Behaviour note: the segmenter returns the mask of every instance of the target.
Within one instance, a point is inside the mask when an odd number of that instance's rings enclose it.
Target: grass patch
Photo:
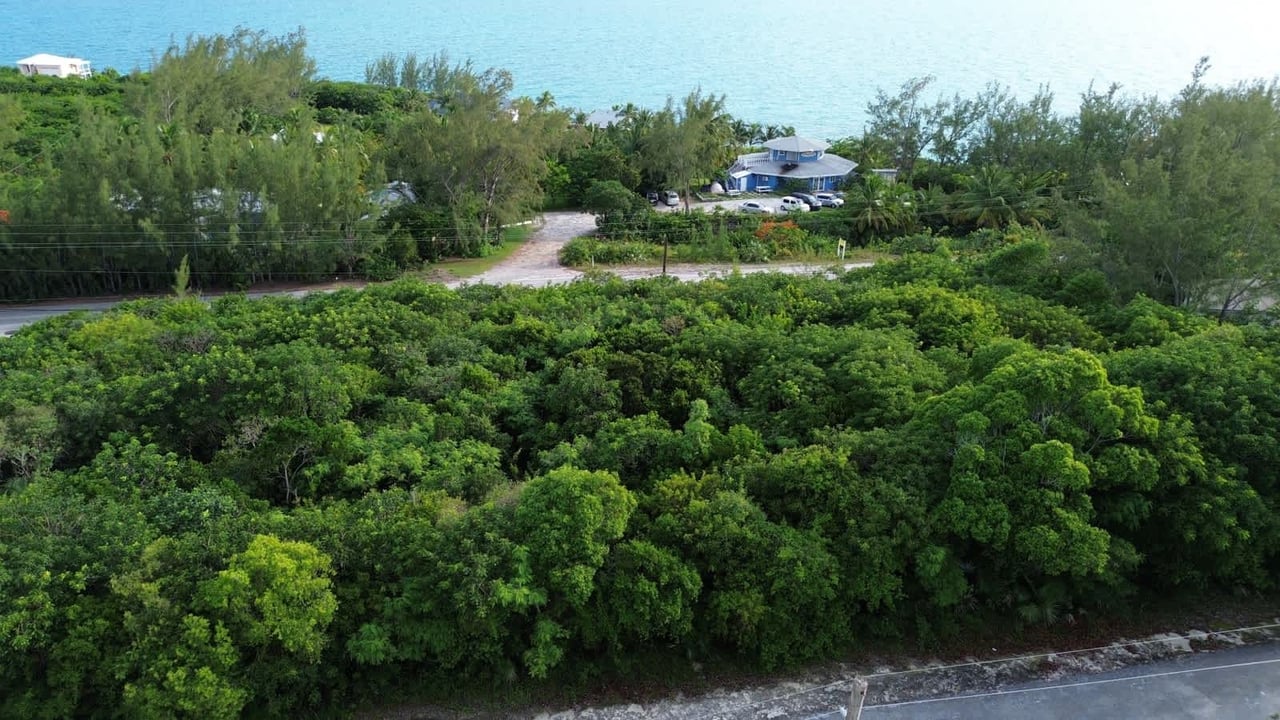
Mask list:
[[[797,263],[827,264],[877,262],[893,259],[899,256],[883,249],[868,247],[851,247],[846,250],[843,260],[839,259],[834,252],[814,254],[801,254],[785,259],[789,262]]]
[[[441,261],[426,268],[428,274],[446,272],[460,279],[470,278],[487,271],[513,254],[524,242],[533,231],[533,225],[522,225],[504,228],[501,243],[494,247],[491,252],[483,257],[450,259]]]
[[[582,236],[570,240],[560,249],[559,258],[561,265],[578,268],[594,267],[598,265],[610,266],[619,265],[646,265],[661,260],[662,246],[643,240],[606,240],[591,236]]]

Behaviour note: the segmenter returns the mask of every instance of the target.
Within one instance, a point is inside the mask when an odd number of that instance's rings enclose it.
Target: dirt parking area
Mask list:
[[[540,224],[528,237],[520,248],[509,257],[492,268],[467,280],[465,284],[515,284],[538,286],[572,281],[582,274],[578,271],[563,267],[559,263],[559,253],[564,244],[576,237],[590,234],[596,230],[594,214],[574,211],[547,212],[542,216]],[[454,287],[462,285],[464,281],[453,281],[448,284]]]

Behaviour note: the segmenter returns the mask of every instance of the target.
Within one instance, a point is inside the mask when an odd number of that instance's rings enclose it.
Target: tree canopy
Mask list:
[[[764,668],[825,658],[886,638],[930,639],[988,623],[1032,626],[1137,607],[1147,600],[1221,586],[1245,592],[1272,591],[1280,566],[1276,431],[1280,420],[1275,326],[1225,326],[1145,298],[1123,304],[1086,291],[1098,272],[1052,254],[1044,231],[1025,231],[997,250],[950,256],[945,247],[836,277],[732,276],[694,284],[602,278],[541,290],[476,286],[454,291],[409,280],[304,298],[143,300],[97,315],[74,313],[31,326],[0,343],[0,715],[105,717],[117,708],[143,716],[279,716],[344,711],[462,676],[523,683],[627,669],[639,653],[677,663],[727,658]]]

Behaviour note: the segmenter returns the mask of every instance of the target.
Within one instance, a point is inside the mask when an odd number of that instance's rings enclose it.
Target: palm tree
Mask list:
[[[761,138],[761,143],[774,139],[782,137],[795,136],[795,130],[793,126],[783,125],[775,125],[771,124],[764,127]]]
[[[740,119],[734,118],[730,123],[731,132],[735,143],[739,146],[752,146],[759,145],[762,141],[763,130],[760,123],[749,123]]]
[[[878,176],[868,175],[850,189],[845,198],[846,206],[853,214],[855,225],[859,231],[873,236],[894,234],[914,227],[916,215],[915,192],[907,185],[887,182]]]
[[[947,225],[949,197],[944,188],[936,184],[930,184],[929,186],[916,191],[916,202],[915,206],[917,219],[927,226],[936,230]]]
[[[624,154],[631,155],[638,153],[643,144],[646,137],[653,129],[656,117],[654,112],[646,108],[641,108],[629,103],[618,110],[620,120],[613,126],[618,132],[618,142],[619,148]]]
[[[1050,172],[1037,175],[1016,177],[1006,169],[989,165],[981,167],[975,174],[961,178],[961,190],[955,197],[954,216],[957,222],[972,224],[980,228],[1002,228],[1014,223],[1039,227],[1051,215],[1048,203],[1048,189],[1054,179],[1054,174]]]

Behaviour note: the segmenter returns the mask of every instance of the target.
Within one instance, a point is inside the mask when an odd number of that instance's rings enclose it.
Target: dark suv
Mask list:
[[[802,200],[809,206],[810,210],[815,211],[821,209],[823,206],[820,200],[811,194],[800,192],[794,192],[789,194]]]

